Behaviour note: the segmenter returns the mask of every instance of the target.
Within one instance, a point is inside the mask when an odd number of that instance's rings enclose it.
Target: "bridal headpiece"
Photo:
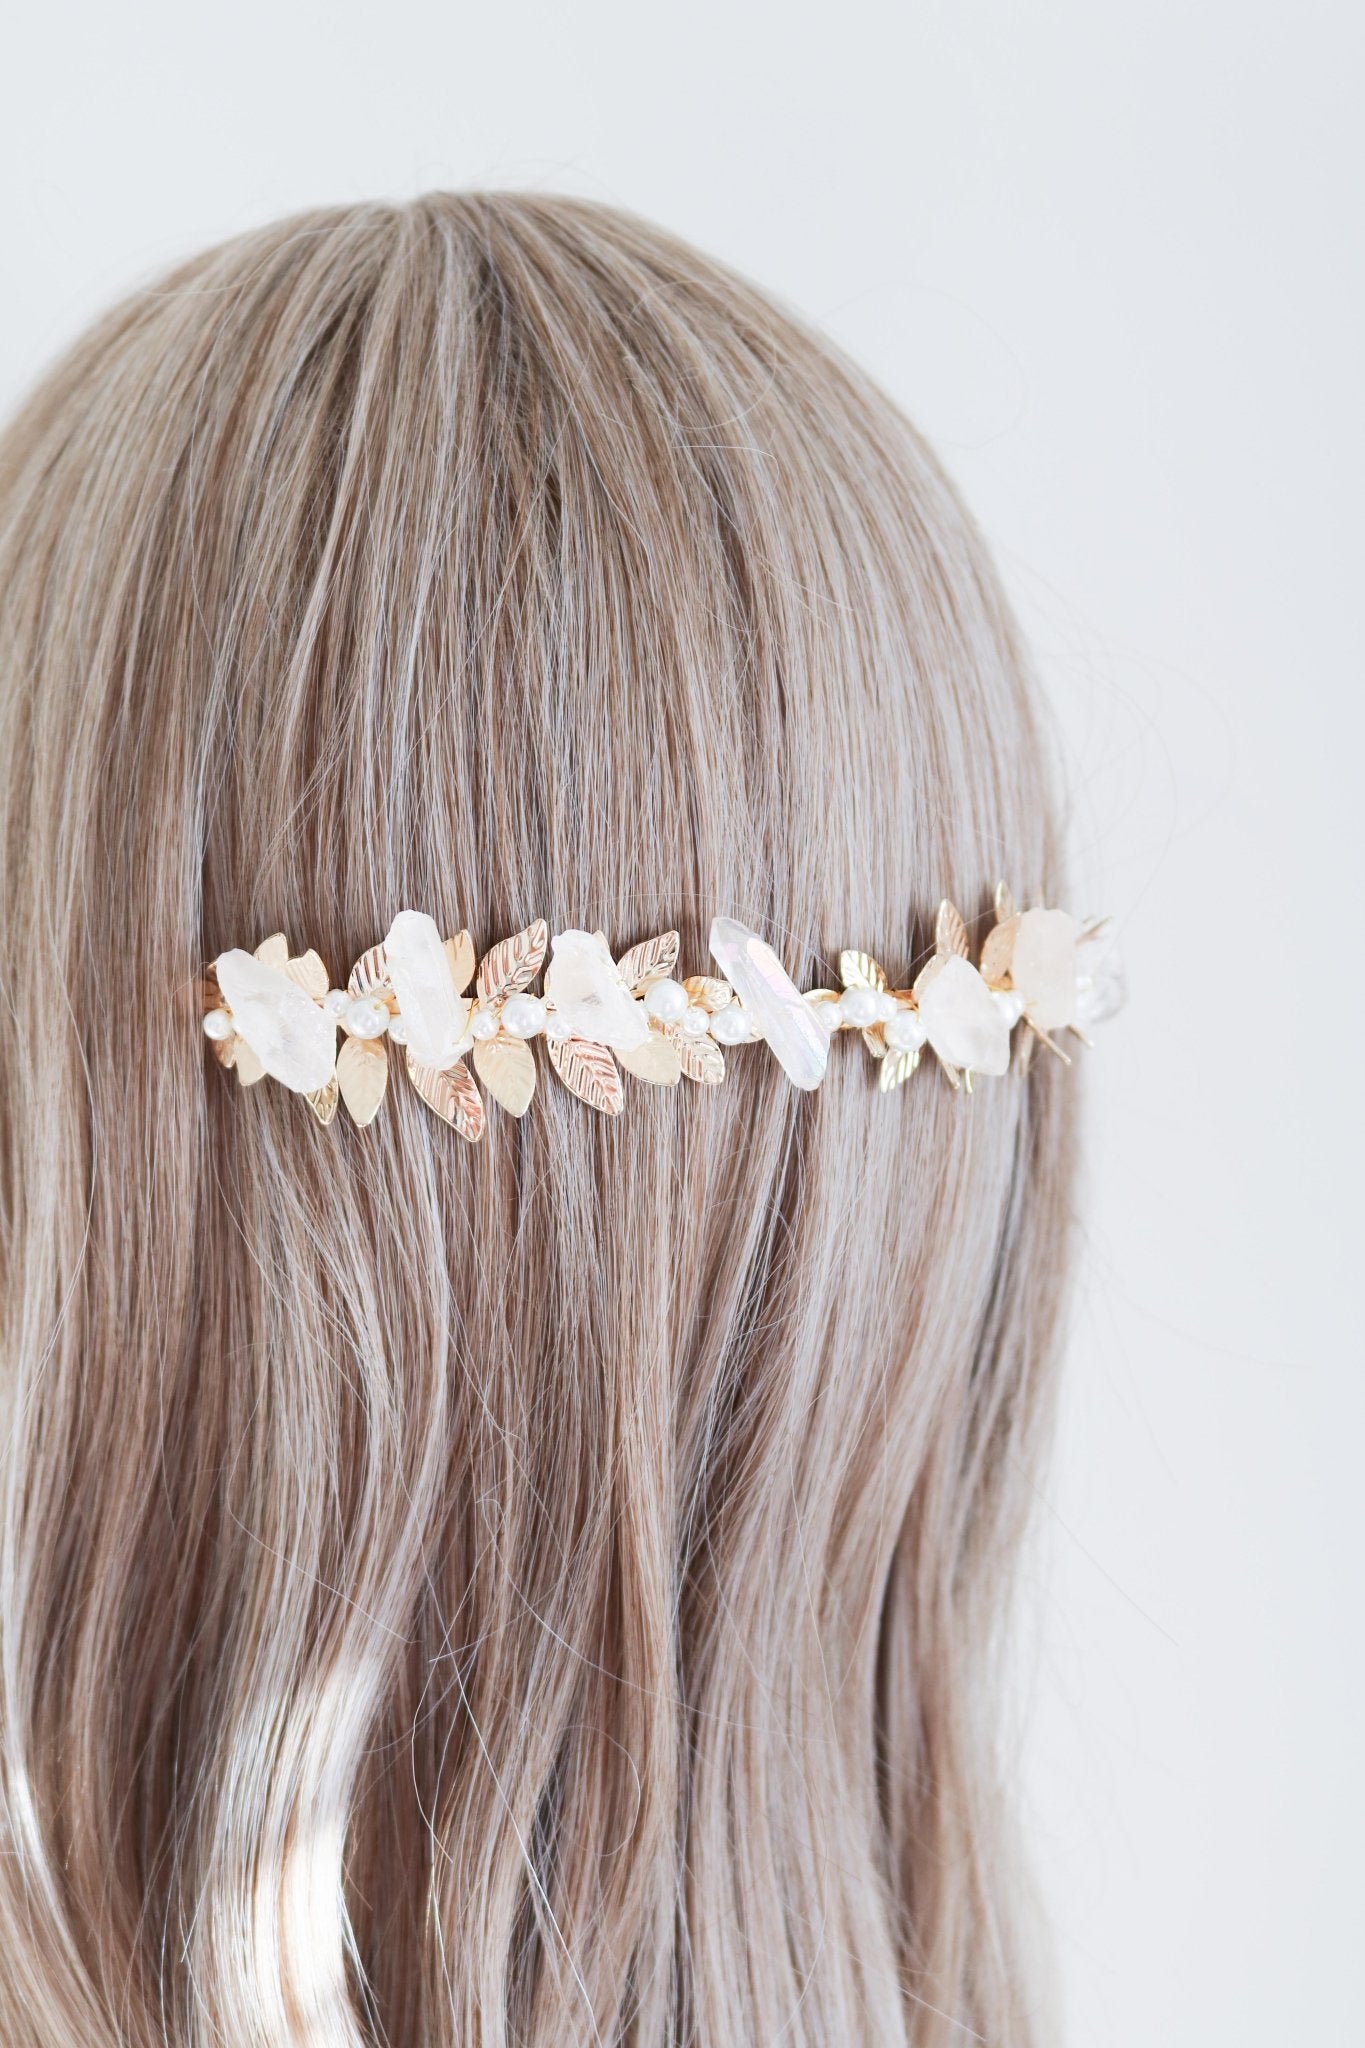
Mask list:
[[[1002,883],[995,898],[996,920],[974,965],[965,921],[948,901],[937,912],[934,952],[908,988],[894,988],[875,958],[852,948],[839,954],[840,987],[800,991],[764,939],[728,916],[713,920],[709,947],[719,973],[675,978],[680,939],[675,931],[644,940],[615,958],[603,933],[571,929],[551,937],[544,919],[497,943],[479,962],[468,931],[448,938],[426,913],[405,909],[337,987],[316,951],[293,954],[284,935],[219,954],[200,981],[203,1029],[219,1061],[247,1085],[269,1075],[305,1098],[322,1124],[330,1124],[343,1102],[356,1125],[369,1124],[383,1104],[397,1048],[420,1097],[469,1141],[482,1135],[485,1106],[474,1077],[511,1116],[526,1112],[538,1083],[533,1041],[540,1037],[559,1080],[591,1107],[612,1116],[624,1107],[623,1072],[658,1086],[723,1082],[728,1052],[762,1040],[798,1089],[818,1088],[838,1032],[856,1032],[877,1064],[878,1088],[892,1091],[913,1075],[927,1046],[955,1089],[1027,1064],[1038,1045],[1070,1062],[1062,1036],[1078,1039],[1121,1006],[1124,981],[1107,923],[1083,923],[1051,907],[1018,910]],[[530,987],[545,966],[542,993]]]

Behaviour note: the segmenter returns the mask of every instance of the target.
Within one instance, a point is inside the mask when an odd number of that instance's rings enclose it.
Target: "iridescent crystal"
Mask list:
[[[1076,952],[1079,929],[1076,919],[1061,910],[1038,908],[1026,911],[1019,917],[1010,963],[1010,977],[1014,990],[1023,1000],[1025,1016],[1041,1030],[1050,1033],[1064,1029],[1076,1021],[1077,971]]]
[[[426,914],[405,909],[395,919],[384,942],[387,969],[404,1023],[408,1052],[418,1066],[438,1071],[448,1071],[468,1048],[465,1030],[471,1003],[456,990],[448,956],[436,921]]]
[[[932,1049],[947,1066],[984,1075],[1001,1075],[1009,1068],[1010,1028],[977,969],[956,953],[930,963],[915,985],[919,1017]]]
[[[642,1004],[626,989],[609,949],[600,934],[571,929],[553,936],[551,943],[552,958],[545,977],[545,993],[559,1019],[567,1025],[571,1034],[601,1045],[627,1050],[642,1046],[650,1034],[649,1020]]]
[[[214,964],[218,985],[231,1013],[234,1030],[256,1056],[266,1072],[297,1093],[312,1094],[328,1085],[336,1066],[336,1023],[289,975],[238,948],[222,953]]]
[[[1076,955],[1077,986],[1075,1022],[1083,1030],[1104,1023],[1122,1009],[1127,999],[1127,980],[1116,937],[1110,929],[1104,928],[1082,937]]]
[[[828,1062],[830,1038],[772,950],[757,934],[730,917],[715,917],[711,926],[709,943],[713,958],[794,1085],[806,1091],[819,1087]]]

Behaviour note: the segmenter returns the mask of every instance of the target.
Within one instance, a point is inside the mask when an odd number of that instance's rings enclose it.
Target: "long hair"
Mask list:
[[[187,993],[206,958],[282,930],[340,977],[406,905],[486,945],[541,916],[627,944],[673,926],[696,973],[717,910],[762,930],[803,987],[830,982],[839,945],[865,946],[903,983],[925,952],[941,895],[979,920],[1000,875],[1026,900],[1057,900],[1058,856],[1045,752],[1016,633],[980,540],[933,458],[896,410],[826,344],[729,273],[638,221],[563,199],[474,195],[309,214],[212,251],[116,309],[38,388],[0,445],[0,969],[3,979],[0,2032],[8,2048],[509,2048],[1025,2044],[1035,2038],[999,1736],[1001,1619],[1047,1413],[1068,1227],[1073,1079],[1050,1059],[958,1098],[930,1068],[884,1096],[855,1033],[840,1039],[818,1094],[794,1090],[762,1046],[734,1053],[724,1087],[629,1088],[623,1115],[599,1117],[543,1071],[532,1110],[470,1146],[399,1088],[371,1128],[321,1127],[284,1088],[242,1088],[210,1059]]]

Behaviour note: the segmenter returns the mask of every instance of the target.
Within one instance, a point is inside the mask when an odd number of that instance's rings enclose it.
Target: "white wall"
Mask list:
[[[1140,7],[842,0],[840,5],[561,4],[97,5],[91,0],[10,18],[0,150],[6,313],[0,328],[0,399],[6,404],[95,307],[176,253],[298,205],[467,182],[549,186],[605,197],[659,218],[801,304],[870,365],[938,441],[999,549],[1061,714],[1072,778],[1081,904],[1122,916],[1135,994],[1090,1067],[1093,1137],[1085,1264],[1061,1454],[1041,1506],[1045,1539],[1030,1575],[1038,1645],[1027,1779],[1076,2048],[1265,2048],[1362,2040],[1361,1487],[1365,1370],[1353,1287],[1362,1219],[1362,554],[1362,31],[1352,4],[1153,0]]]

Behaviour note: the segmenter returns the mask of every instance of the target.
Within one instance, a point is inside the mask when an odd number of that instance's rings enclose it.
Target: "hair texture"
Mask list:
[[[335,981],[407,904],[486,945],[541,915],[628,943],[676,925],[692,973],[718,909],[763,930],[801,985],[828,984],[837,946],[866,946],[902,982],[927,950],[940,895],[982,920],[999,874],[1027,901],[1060,893],[1050,779],[1017,636],[981,542],[933,458],[895,409],[829,346],[726,271],[635,220],[563,199],[473,194],[310,214],[213,250],[117,308],[40,385],[0,445],[0,965],[4,993],[0,2034],[8,2048],[504,2048],[1028,2044],[1037,2032],[1009,1841],[999,1662],[1009,1579],[1047,1418],[1069,1217],[1074,1078],[1049,1059],[960,1099],[930,1071],[886,1097],[854,1036],[806,1097],[760,1047],[736,1057],[722,1089],[629,1087],[625,1114],[601,1118],[544,1075],[531,1112],[468,1146],[401,1088],[373,1128],[322,1127],[276,1083],[242,1090],[208,1058],[188,991],[204,959],[278,930],[321,951]]]

